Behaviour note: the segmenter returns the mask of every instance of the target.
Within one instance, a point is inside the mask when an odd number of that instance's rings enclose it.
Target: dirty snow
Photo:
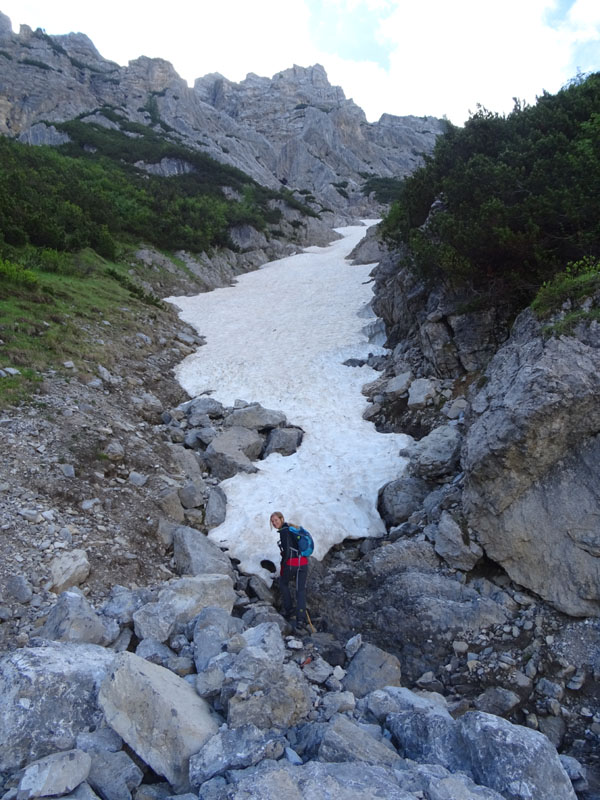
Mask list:
[[[226,521],[208,535],[240,562],[240,569],[270,580],[273,576],[260,565],[263,560],[279,563],[278,534],[268,526],[271,511],[280,510],[288,521],[300,523],[312,532],[316,543],[315,556],[321,559],[332,546],[346,538],[378,536],[386,531],[376,509],[378,488],[403,473],[405,463],[398,451],[410,440],[406,435],[377,433],[374,426],[361,418],[367,405],[360,388],[380,375],[373,368],[343,366],[343,361],[385,351],[382,346],[368,340],[377,323],[369,304],[373,294],[368,275],[375,265],[351,265],[346,256],[364,235],[366,227],[356,226],[337,229],[343,238],[326,247],[310,247],[302,253],[266,264],[259,270],[240,276],[236,285],[191,297],[168,298],[181,309],[180,317],[195,327],[208,343],[183,361],[176,372],[180,384],[193,397],[206,392],[229,407],[238,399],[285,412],[289,423],[301,426],[306,433],[297,454],[286,457],[277,454],[257,463],[258,474],[239,474],[221,484],[228,497]]]

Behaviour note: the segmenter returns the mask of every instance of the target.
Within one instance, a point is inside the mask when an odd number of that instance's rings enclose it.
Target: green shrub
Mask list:
[[[40,284],[38,277],[30,270],[16,263],[2,259],[0,259],[0,283],[7,283],[24,288],[29,291],[35,291],[39,288]]]
[[[558,273],[550,280],[543,283],[531,304],[532,308],[538,317],[542,318],[558,310],[566,303],[574,303],[592,295],[600,289],[600,261],[591,257],[585,257],[578,261],[569,263],[563,272]]]
[[[425,158],[425,164],[403,182],[399,196],[382,225],[384,236],[394,245],[408,245],[412,255],[405,261],[419,274],[437,282],[442,278],[488,295],[489,304],[504,303],[516,310],[530,303],[541,285],[563,270],[565,264],[587,257],[600,258],[600,72],[562,88],[556,95],[544,93],[533,107],[518,103],[507,117],[479,108],[462,129],[449,125],[447,134],[438,138],[433,155]]]

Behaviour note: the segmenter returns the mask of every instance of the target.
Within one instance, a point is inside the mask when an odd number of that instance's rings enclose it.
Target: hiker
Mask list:
[[[294,540],[282,513],[277,511],[270,515],[270,525],[279,531],[279,546],[281,554],[281,562],[279,583],[283,606],[283,616],[291,621],[294,611],[289,584],[295,581],[296,592],[295,625],[292,620],[292,626],[294,630],[306,625],[307,621],[306,610],[306,583],[308,572],[308,558],[299,554],[298,550],[294,548]]]

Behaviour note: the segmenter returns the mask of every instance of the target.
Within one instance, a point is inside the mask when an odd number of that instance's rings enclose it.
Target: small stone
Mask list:
[[[148,476],[139,473],[134,471],[129,473],[128,480],[131,484],[138,487],[142,487],[146,484],[148,480]]]

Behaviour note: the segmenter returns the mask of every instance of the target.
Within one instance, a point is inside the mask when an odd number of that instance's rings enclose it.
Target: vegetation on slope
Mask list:
[[[514,110],[506,117],[481,109],[461,128],[450,126],[447,136],[438,138],[433,155],[426,158],[425,165],[404,181],[400,195],[383,224],[384,235],[397,246],[408,246],[406,260],[422,277],[433,280],[445,277],[455,285],[470,287],[490,303],[504,302],[514,309],[528,305],[540,287],[572,262],[600,256],[600,72],[566,86],[554,96],[546,93],[531,107],[516,102]]]
[[[29,394],[39,380],[39,370],[60,369],[65,360],[80,363],[107,359],[105,346],[95,344],[98,325],[110,325],[113,332],[120,330],[135,313],[174,314],[144,287],[149,278],[169,281],[168,275],[149,274],[131,255],[141,241],[168,253],[181,249],[196,253],[230,245],[229,228],[243,223],[268,232],[268,225],[280,222],[281,212],[273,201],[283,202],[304,214],[317,215],[287,188],[279,193],[261,186],[239,170],[220,163],[202,153],[188,148],[143,125],[129,122],[105,107],[103,116],[119,121],[122,131],[74,120],[60,125],[72,140],[61,148],[33,147],[0,136],[0,367],[18,368],[20,374],[0,378],[0,408]],[[165,158],[180,160],[187,172],[171,177],[152,175],[134,165],[139,161],[155,165]]]
[[[73,140],[58,150],[50,147],[32,147],[4,138],[0,139],[0,244],[19,246],[28,244],[73,252],[89,246],[107,258],[114,258],[117,239],[143,240],[164,249],[188,249],[194,253],[229,244],[228,231],[231,226],[246,223],[260,230],[280,219],[281,211],[269,207],[269,200],[289,198],[259,185],[239,170],[219,163],[205,155],[169,141],[143,126],[137,126],[144,131],[131,138],[125,133],[75,121],[60,125]],[[163,158],[180,159],[190,172],[167,178],[148,174],[132,165],[136,162],[158,163]],[[231,187],[240,199],[226,199],[222,187]],[[295,206],[309,215],[316,214],[296,200]]]

